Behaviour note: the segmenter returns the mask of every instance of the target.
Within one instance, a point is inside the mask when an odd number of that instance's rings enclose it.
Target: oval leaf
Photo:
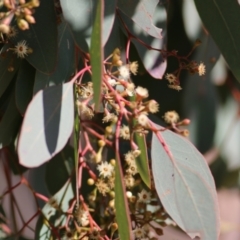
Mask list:
[[[191,237],[199,236],[203,240],[217,240],[219,235],[219,215],[216,192],[214,181],[211,174],[208,166],[202,156],[190,142],[184,138],[168,130],[167,130],[160,132],[160,131],[153,135],[152,140],[152,147],[151,151],[152,161],[152,166],[154,181],[158,195],[166,211],[181,228]],[[158,129],[162,127],[156,125]]]
[[[67,81],[74,71],[74,66],[75,58],[74,54],[75,50],[74,41],[70,31],[69,27],[65,21],[63,21],[58,27],[58,56],[56,68],[52,74],[45,74],[39,71],[36,72],[35,80],[34,85],[34,91],[33,89],[34,94],[43,89],[49,86],[58,85],[56,84],[61,84]]]
[[[21,164],[27,167],[36,167],[51,159],[55,155],[64,147],[73,130],[74,115],[73,96],[73,83],[70,82],[65,84],[52,87],[39,91],[32,101],[29,105],[24,119],[20,135],[18,147],[18,153]]]
[[[236,78],[240,81],[240,44],[239,46],[240,39],[239,28],[237,23],[240,22],[240,8],[237,0],[232,1],[218,0],[219,1],[205,0],[201,1],[197,0],[194,0],[196,7],[203,22],[205,26],[208,30],[219,48],[229,66]],[[220,25],[222,27],[216,27]]]

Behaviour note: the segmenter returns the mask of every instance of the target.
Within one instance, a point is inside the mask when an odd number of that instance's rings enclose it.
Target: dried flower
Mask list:
[[[121,137],[126,140],[129,140],[130,138],[130,130],[128,126],[124,125],[120,128],[120,137]]]
[[[177,79],[175,75],[173,74],[169,74],[167,73],[165,77],[171,85],[173,83],[177,80],[175,79]]]
[[[181,86],[172,84],[171,84],[167,86],[170,88],[178,91],[182,90]]]
[[[6,34],[8,38],[14,38],[16,36],[18,32],[15,27],[10,27],[10,31]]]
[[[27,44],[25,40],[22,41],[17,43],[16,47],[15,45],[14,51],[17,55],[18,57],[23,58],[28,55],[28,48]]]
[[[106,192],[107,194],[110,190],[109,186],[101,179],[99,179],[96,184],[96,186],[99,192],[104,196],[106,195]]]
[[[97,169],[98,169],[100,173],[100,177],[102,175],[104,178],[107,177],[113,176],[112,175],[114,168],[112,165],[105,161],[98,165]]]
[[[198,70],[199,76],[203,76],[206,72],[206,66],[202,63],[200,63],[198,67]]]
[[[165,122],[170,124],[175,123],[179,120],[179,116],[177,112],[175,111],[169,111],[165,113],[163,117],[165,121]]]
[[[138,68],[138,63],[139,62],[135,61],[131,63],[130,63],[129,67],[131,72],[135,75],[137,74]]]

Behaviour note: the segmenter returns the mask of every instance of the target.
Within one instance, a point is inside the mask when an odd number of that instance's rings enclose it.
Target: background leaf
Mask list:
[[[13,141],[14,141],[17,134],[17,132],[20,126],[22,117],[21,116],[16,106],[15,99],[15,92],[13,92],[11,96],[10,101],[8,104],[7,110],[6,111],[0,123],[0,148],[1,148],[8,145]]]
[[[35,24],[30,24],[29,30],[22,31],[18,31],[18,33],[15,37],[11,39],[12,43],[16,44],[24,39],[26,41],[28,46],[34,51],[26,57],[30,64],[34,66],[38,70],[45,73],[51,73],[54,69],[56,64],[57,54],[57,17],[55,12],[54,1],[41,1],[40,6],[36,8],[34,15],[36,22]],[[17,30],[18,28],[16,25],[15,27]]]
[[[68,25],[67,24],[63,19],[62,22],[58,27],[58,47],[57,64],[55,69],[53,73],[51,74],[45,74],[39,71],[36,71],[36,73],[34,85],[34,91],[33,89],[34,94],[43,89],[47,87],[59,84],[61,84],[67,81],[74,72],[74,68],[75,58],[74,54],[75,52],[75,46],[73,38],[70,30]]]
[[[20,59],[19,59],[14,55],[12,51],[8,51],[6,50],[10,47],[9,45],[5,45],[1,51],[0,60],[0,98],[9,85],[19,67],[20,63]],[[8,70],[12,67],[11,71]]]
[[[160,5],[156,5],[158,1],[154,1],[148,2],[142,1],[136,7],[135,12],[133,17],[131,18],[128,5],[124,5],[123,11],[119,11],[120,18],[124,23],[124,27],[122,23],[121,26],[126,36],[129,36],[125,29],[126,27],[133,37],[130,39],[136,48],[139,56],[145,68],[151,76],[158,79],[162,79],[163,75],[165,72],[167,66],[167,62],[160,52],[155,50],[150,50],[149,47],[157,49],[166,49],[167,34],[166,33],[166,11],[164,7]],[[151,16],[151,25],[146,18],[140,20],[142,21],[146,21],[146,24],[150,24],[151,27],[156,25],[159,31],[162,35],[162,37],[151,36],[145,28],[149,29],[150,27],[144,28],[144,25],[139,24],[140,21],[133,21],[136,12],[143,12],[146,11],[146,13],[141,13]],[[145,5],[151,5],[150,9],[146,8]],[[137,16],[136,19],[141,18],[141,16]],[[123,2],[119,4],[124,4]],[[132,7],[135,5],[131,5]],[[127,15],[124,13],[128,13]]]
[[[19,159],[21,164],[27,167],[36,167],[51,159],[55,155],[64,147],[73,130],[74,115],[73,96],[73,83],[70,82],[65,84],[52,87],[39,91],[32,101],[29,105],[23,122],[19,139],[18,150]]]
[[[210,33],[220,50],[233,73],[236,78],[240,81],[240,44],[239,46],[240,38],[240,33],[238,29],[238,25],[236,23],[240,22],[240,9],[238,1],[233,1],[217,0],[219,1],[205,0],[201,1],[195,0],[195,4],[201,18],[205,26]],[[220,26],[222,27],[215,27]]]
[[[158,137],[154,133],[152,137],[152,147],[151,151],[152,161],[152,166],[154,181],[158,195],[166,211],[181,228],[191,237],[199,236],[204,240],[213,239],[211,240],[218,239],[219,231],[219,216],[216,192],[215,185],[209,169],[203,157],[188,140],[166,129],[165,131],[157,133]],[[156,125],[157,128],[161,127]]]
[[[33,94],[33,89],[35,73],[35,69],[25,60],[22,60],[20,68],[17,76],[16,85],[16,101],[17,107],[19,111],[23,116],[25,112],[28,105],[32,98]]]
[[[55,208],[48,203],[46,203],[42,210],[42,215],[40,215],[36,225],[35,238],[35,240],[42,240],[51,239],[51,230],[49,226],[48,227],[48,222],[50,222],[53,226],[57,226],[60,222],[65,222],[67,217]],[[68,183],[67,183],[51,198],[56,201],[59,206],[61,205],[61,209],[66,212],[68,210],[69,206],[69,202],[72,198],[73,200],[74,194],[72,189],[72,185]],[[57,235],[53,235],[53,239],[57,239]],[[60,230],[56,232],[60,235]]]
[[[73,148],[68,145],[62,150],[62,151],[55,156],[50,161],[46,163],[46,168],[45,179],[47,188],[51,195],[53,195],[57,193],[63,186],[66,183],[70,176],[72,172],[74,164],[74,153]]]
[[[93,25],[95,21],[97,8],[97,3],[100,1],[86,0],[80,0],[82,1],[75,0],[71,0],[71,3],[67,0],[60,0],[63,12],[64,17],[71,27],[75,40],[79,47],[85,52],[89,52],[91,36]],[[104,10],[101,21],[103,21],[102,28],[102,47],[104,47],[110,35],[115,18],[116,0],[105,0],[102,5]]]

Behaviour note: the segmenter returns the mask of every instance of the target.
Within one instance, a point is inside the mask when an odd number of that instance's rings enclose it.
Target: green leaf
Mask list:
[[[147,151],[146,142],[145,136],[139,136],[139,134],[135,134],[135,140],[137,145],[141,151],[141,154],[137,157],[136,162],[138,171],[142,179],[148,188],[151,188],[151,178],[149,168],[149,164]]]
[[[20,134],[18,146],[18,153],[21,164],[27,167],[36,167],[51,159],[55,155],[65,146],[72,132],[74,120],[73,82],[70,82],[65,84],[51,87],[44,90],[39,91],[35,96],[29,105],[25,115]]]
[[[198,0],[194,0],[195,4],[203,23],[213,38],[220,50],[233,73],[236,78],[240,81],[240,44],[239,46],[240,38],[240,34],[238,24],[236,24],[240,22],[240,9],[238,1],[212,0],[204,0],[200,1]]]
[[[1,51],[0,58],[0,98],[9,85],[19,67],[21,61],[14,55],[12,51],[8,51],[6,50],[10,47],[9,45],[5,45]],[[12,69],[10,72],[9,69],[12,68]]]
[[[8,105],[7,109],[0,123],[0,148],[1,148],[10,144],[15,138],[17,134],[17,132],[20,126],[22,117],[21,116],[16,106],[15,99],[15,93],[13,92],[11,96],[10,101]]]
[[[38,70],[45,73],[51,73],[54,69],[56,64],[57,56],[57,17],[55,11],[54,1],[41,1],[39,7],[35,8],[35,12],[33,15],[36,21],[36,24],[30,24],[29,30],[22,31],[18,31],[18,33],[15,37],[11,39],[11,42],[15,44],[25,39],[27,45],[34,51],[26,57],[27,61],[32,65]],[[18,28],[17,26],[14,27]]]
[[[129,214],[128,205],[126,197],[126,193],[123,175],[121,168],[120,161],[118,154],[116,154],[115,178],[115,199],[116,217],[118,226],[119,234],[119,239],[131,239],[130,234],[131,236],[131,222]]]
[[[152,147],[151,151],[152,161],[152,168],[155,186],[159,197],[166,211],[178,225],[180,227],[192,238],[198,236],[203,240],[217,240],[219,236],[219,212],[215,184],[208,166],[203,157],[191,143],[186,139],[168,130],[163,131],[159,131],[152,136]],[[160,125],[155,125],[157,129],[162,128]]]
[[[63,186],[67,181],[71,175],[73,169],[74,163],[74,153],[73,148],[68,145],[63,149],[63,150],[51,159],[51,161],[47,162],[46,165],[45,179],[47,188],[51,195],[53,195],[57,193]]]
[[[61,239],[59,238],[60,234],[60,231],[56,231],[54,235],[54,231],[52,232],[48,222],[49,222],[54,226],[64,225],[65,222],[67,217],[63,212],[67,212],[69,208],[69,201],[73,199],[74,195],[72,188],[72,184],[67,183],[51,198],[53,199],[57,202],[58,206],[61,206],[62,211],[57,210],[48,203],[46,203],[42,210],[42,214],[40,215],[36,225],[35,236],[34,240],[47,240],[52,239],[51,236],[53,236],[53,239]],[[56,232],[57,232],[58,236],[56,236]]]
[[[38,92],[38,91],[50,86],[61,84],[67,81],[71,76],[74,72],[75,54],[74,56],[75,51],[75,47],[73,38],[70,30],[68,25],[67,24],[63,19],[62,22],[58,27],[58,51],[57,64],[53,73],[49,74],[45,74],[39,71],[36,72],[35,80],[34,85],[34,91],[33,89],[34,94]]]
[[[33,94],[33,89],[35,73],[35,69],[25,60],[24,59],[21,63],[21,65],[17,76],[16,85],[16,101],[17,107],[21,114],[24,115],[25,112],[28,105],[32,98]]]
[[[103,58],[102,37],[102,28],[103,8],[103,1],[99,0],[98,3],[95,21],[94,20],[93,30],[91,38],[90,56],[92,69],[92,77],[94,93],[95,110],[98,110],[99,108],[101,93],[102,76],[103,72]]]
[[[73,33],[75,40],[80,49],[86,52],[89,52],[89,48],[91,40],[91,35],[96,16],[97,6],[99,1],[87,0],[71,0],[71,3],[67,0],[60,0],[63,12],[64,18],[69,24]],[[117,0],[105,0],[102,4],[104,10],[101,21],[103,21],[102,28],[102,48],[106,44],[112,29],[115,16],[116,4]]]

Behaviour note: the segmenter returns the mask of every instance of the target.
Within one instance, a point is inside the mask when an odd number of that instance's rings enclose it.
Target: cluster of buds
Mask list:
[[[15,14],[17,24],[18,26],[21,30],[25,30],[29,29],[29,24],[33,24],[35,23],[35,19],[33,16],[34,11],[36,7],[39,7],[41,1],[37,0],[32,0],[28,1],[24,0],[17,0],[19,1],[13,0],[4,0],[3,3],[7,10],[6,12],[0,12],[0,32],[1,32],[5,34],[11,34],[12,30],[10,25],[11,21]]]

